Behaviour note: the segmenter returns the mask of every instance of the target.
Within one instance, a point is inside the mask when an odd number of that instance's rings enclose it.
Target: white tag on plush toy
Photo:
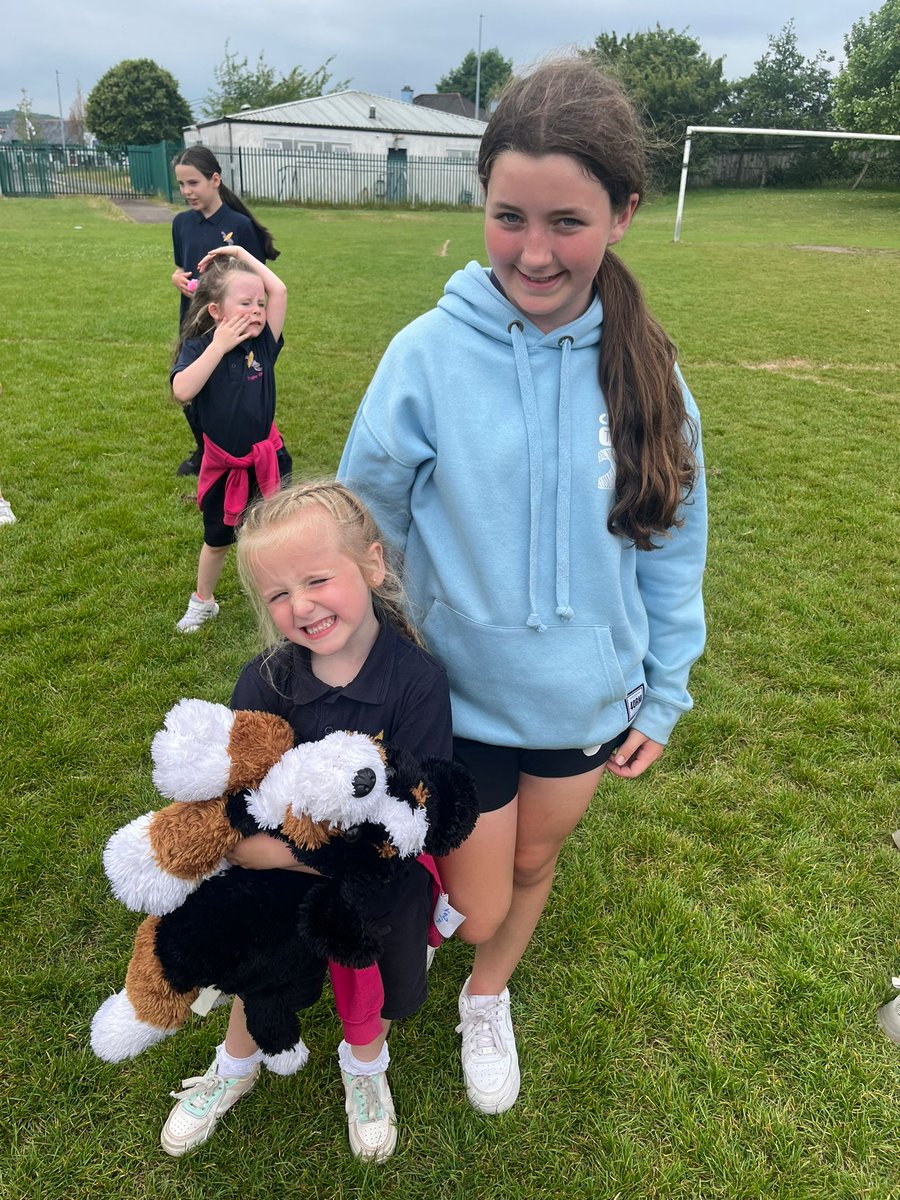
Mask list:
[[[216,1004],[218,999],[221,994],[220,990],[213,986],[209,986],[202,989],[190,1007],[195,1014],[202,1017],[207,1015]]]
[[[450,938],[466,918],[449,903],[449,897],[447,893],[441,892],[435,907],[433,919],[436,927],[444,939]]]

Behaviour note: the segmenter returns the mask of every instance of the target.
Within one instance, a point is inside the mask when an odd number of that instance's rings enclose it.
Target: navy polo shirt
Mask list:
[[[172,233],[175,265],[192,272],[192,277],[197,279],[197,268],[200,261],[212,250],[225,245],[236,245],[244,248],[261,262],[265,260],[264,240],[249,217],[230,208],[223,202],[219,209],[208,218],[198,211],[191,209],[177,214],[172,223]],[[180,323],[184,318],[190,302],[189,298],[181,295]]]
[[[275,653],[260,654],[243,668],[231,698],[231,709],[272,712],[286,720],[294,730],[296,743],[319,740],[335,730],[346,730],[383,738],[385,742],[419,757],[431,755],[447,759],[452,758],[452,735],[449,687],[445,669],[432,657],[382,621],[378,637],[360,673],[345,687],[331,687],[312,673],[309,649],[288,642]]]
[[[276,341],[267,323],[258,337],[246,340],[223,356],[204,385],[191,402],[192,409],[203,431],[217,447],[236,457],[247,455],[253,445],[267,438],[274,420],[276,399],[274,364],[283,345],[283,336]],[[211,343],[214,330],[200,337],[183,342],[169,380],[197,360]]]

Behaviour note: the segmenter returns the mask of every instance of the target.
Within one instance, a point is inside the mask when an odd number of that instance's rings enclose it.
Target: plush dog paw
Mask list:
[[[294,1046],[288,1050],[274,1055],[262,1054],[262,1062],[269,1071],[278,1075],[287,1076],[295,1074],[305,1066],[309,1056],[309,1051],[301,1037]]]
[[[103,866],[115,897],[130,910],[160,916],[175,910],[199,885],[200,880],[184,880],[161,870],[153,850],[149,833],[150,825],[156,814],[148,812],[115,832],[108,841],[103,853]]]
[[[90,1038],[91,1047],[96,1056],[107,1062],[119,1062],[133,1057],[175,1033],[176,1029],[161,1029],[148,1024],[139,1019],[124,989],[107,999],[97,1010],[92,1018]]]

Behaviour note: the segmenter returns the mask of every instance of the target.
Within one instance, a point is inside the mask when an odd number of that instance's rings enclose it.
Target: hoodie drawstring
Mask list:
[[[571,453],[570,360],[573,338],[567,335],[560,338],[558,342],[561,352],[559,407],[557,510],[557,530],[556,615],[563,620],[571,620],[574,614],[569,602],[570,558]]]
[[[530,512],[528,585],[530,611],[526,624],[542,633],[547,629],[537,610],[538,545],[542,499],[543,459],[538,410],[522,321],[511,321],[507,328],[512,340],[517,377],[525,424],[529,459],[529,506]],[[570,552],[571,434],[570,361],[573,338],[565,335],[558,342],[561,352],[559,406],[557,510],[556,531],[556,615],[563,620],[571,620],[575,614],[569,604]]]

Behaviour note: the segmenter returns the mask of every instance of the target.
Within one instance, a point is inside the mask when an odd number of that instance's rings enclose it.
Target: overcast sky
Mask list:
[[[223,60],[226,38],[232,51],[254,63],[260,53],[281,74],[297,64],[311,71],[332,55],[334,79],[351,79],[351,87],[398,99],[405,83],[417,93],[433,91],[438,79],[478,46],[480,14],[482,50],[496,47],[519,68],[557,48],[590,44],[599,32],[629,33],[660,26],[688,31],[712,58],[723,57],[725,78],[736,79],[750,73],[768,41],[793,16],[800,49],[809,58],[822,48],[839,60],[843,54],[843,39],[854,22],[879,6],[881,0],[750,0],[749,4],[727,0],[632,0],[628,3],[598,0],[463,0],[241,0],[151,0],[146,5],[125,0],[35,0],[6,6],[0,43],[0,109],[16,108],[25,87],[35,112],[58,115],[57,72],[64,116],[68,113],[78,82],[85,97],[108,69],[124,59],[149,57],[174,75],[184,97],[195,110],[214,83],[213,69]]]

